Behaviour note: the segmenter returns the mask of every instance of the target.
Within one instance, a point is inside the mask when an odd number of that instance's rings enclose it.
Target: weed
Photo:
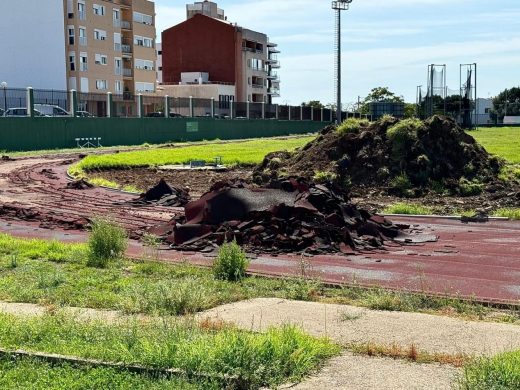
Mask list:
[[[392,156],[397,161],[402,161],[407,156],[407,152],[410,147],[417,139],[417,131],[424,126],[421,120],[414,118],[406,119],[399,122],[387,130],[387,136],[392,144]]]
[[[326,183],[333,182],[337,179],[337,174],[333,173],[334,172],[322,171],[317,171],[313,177],[313,180],[317,183],[322,184]]]
[[[19,262],[18,257],[18,253],[15,252],[10,255],[10,260],[9,267],[10,269],[14,269],[18,267]]]
[[[144,255],[145,259],[158,260],[159,256],[159,250],[161,243],[161,238],[153,234],[148,233],[144,233],[141,239],[144,246],[145,251]]]
[[[395,177],[391,180],[389,184],[390,188],[391,188],[401,196],[407,196],[411,195],[412,184],[407,174],[403,172],[399,175]]]
[[[384,214],[396,214],[417,215],[430,215],[434,213],[432,208],[416,204],[408,203],[396,203],[385,208],[383,211]]]
[[[465,366],[462,374],[458,379],[458,388],[462,390],[512,389],[520,389],[520,351],[515,351],[501,354],[494,357],[488,358],[483,357],[475,360]]]
[[[359,319],[363,316],[362,315],[361,313],[349,313],[348,311],[344,311],[340,313],[340,321],[345,322],[350,321],[354,321]]]
[[[104,219],[95,219],[92,224],[91,232],[89,236],[88,245],[88,259],[87,264],[94,267],[103,268],[107,267],[110,261],[122,258],[125,253],[128,243],[127,235],[124,229],[115,223]]]
[[[475,179],[471,181],[463,177],[459,179],[459,182],[458,189],[461,196],[473,196],[481,194],[483,190],[483,184],[479,182]]]
[[[237,243],[234,241],[230,243],[224,243],[220,248],[217,256],[213,264],[213,271],[216,279],[232,281],[237,281],[242,279],[245,275],[249,262],[245,253]]]
[[[355,134],[359,133],[360,129],[369,125],[370,122],[366,119],[353,118],[349,118],[344,121],[337,127],[337,131],[342,134],[352,133]]]
[[[504,217],[508,218],[512,220],[520,220],[520,208],[501,208],[503,209],[499,209],[492,214],[495,216],[500,217]]]

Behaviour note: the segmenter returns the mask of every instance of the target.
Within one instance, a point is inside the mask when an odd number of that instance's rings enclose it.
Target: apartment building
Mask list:
[[[230,100],[272,103],[272,99],[279,96],[279,80],[276,70],[280,67],[277,57],[279,51],[275,43],[270,42],[266,34],[254,31],[228,22],[223,10],[219,9],[216,3],[205,1],[187,5],[187,20],[162,32],[162,89],[167,90],[172,95],[182,96],[178,91],[198,91],[197,96],[216,99],[221,102]],[[227,86],[226,91],[231,85],[233,94],[219,92],[224,88],[215,86]],[[208,75],[190,80],[188,74]]]
[[[84,92],[111,92],[115,94],[154,93],[156,88],[155,7],[153,1],[143,0],[64,0],[65,10],[66,59],[68,88]]]
[[[0,32],[3,38],[0,42],[0,52],[6,55],[0,63],[0,77],[12,87],[30,87],[47,89],[71,89],[90,94],[112,92],[117,100],[133,99],[135,93],[154,93],[156,89],[155,8],[153,1],[139,0],[18,0],[0,2],[0,14],[8,16],[0,26]],[[106,100],[100,97],[98,103],[90,103],[88,107],[80,107],[102,115],[106,112]],[[24,33],[17,33],[21,28]]]

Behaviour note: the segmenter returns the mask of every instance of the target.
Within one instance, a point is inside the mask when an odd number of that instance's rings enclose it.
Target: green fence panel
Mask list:
[[[208,118],[46,118],[34,117],[36,118],[0,118],[0,150],[13,151],[47,150],[77,147],[76,138],[101,138],[102,146],[124,146],[139,145],[145,143],[154,144],[177,141],[195,141],[219,139],[225,140],[267,137],[311,133],[316,132],[328,124],[324,122],[308,121],[248,120],[227,120]]]

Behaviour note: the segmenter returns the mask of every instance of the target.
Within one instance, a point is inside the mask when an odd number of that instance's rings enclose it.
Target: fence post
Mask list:
[[[107,92],[107,116],[108,118],[112,118],[114,116],[113,109],[113,97],[111,92]]]
[[[230,119],[234,119],[234,100],[230,100]]]
[[[324,120],[324,111],[323,106],[320,111],[320,121],[323,122]]]
[[[194,111],[193,98],[191,95],[189,98],[189,112],[190,112],[189,116],[193,118],[194,116]]]
[[[78,109],[78,104],[77,91],[73,89],[71,90],[70,91],[70,113],[72,117],[76,117]]]
[[[262,119],[265,119],[266,113],[265,106],[266,108],[266,103],[264,102],[262,102]]]
[[[300,107],[300,121],[303,121],[303,110],[304,106],[303,103]]]
[[[215,99],[213,96],[211,99],[211,111],[210,109],[211,117],[214,118],[215,118]]]
[[[168,95],[167,94],[164,98],[164,107],[165,105],[164,112],[164,116],[167,118],[169,118],[170,106],[170,99]]]
[[[247,119],[250,119],[250,102],[248,98],[246,105],[246,115]]]
[[[275,106],[275,117],[277,121],[279,118],[279,106],[277,103]]]
[[[27,90],[27,116],[32,118],[33,117],[35,116],[34,105],[34,91],[32,87],[28,87]]]
[[[139,118],[143,118],[144,116],[144,111],[143,98],[142,94],[138,94],[138,108],[137,106],[138,112],[138,116]]]
[[[331,106],[331,109],[329,111],[329,120],[330,118],[329,122],[332,122],[333,120],[332,111],[333,111]]]
[[[288,108],[288,120],[291,121],[291,113],[292,109],[291,111],[291,106],[287,106]]]

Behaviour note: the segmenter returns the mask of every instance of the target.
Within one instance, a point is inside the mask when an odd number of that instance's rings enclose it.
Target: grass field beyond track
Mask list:
[[[472,136],[490,153],[495,154],[511,163],[520,163],[520,127],[496,127],[491,128],[479,128],[478,130],[467,132]]]
[[[204,160],[208,162],[214,162],[214,157],[221,156],[225,165],[252,165],[260,163],[267,154],[274,151],[285,150],[291,151],[310,142],[314,137],[304,137],[281,139],[261,139],[239,142],[216,143],[175,148],[162,148],[121,153],[110,155],[104,155],[88,156],[71,169],[71,173],[100,169],[121,169],[135,167],[148,167],[172,164],[185,164],[192,160]]]

